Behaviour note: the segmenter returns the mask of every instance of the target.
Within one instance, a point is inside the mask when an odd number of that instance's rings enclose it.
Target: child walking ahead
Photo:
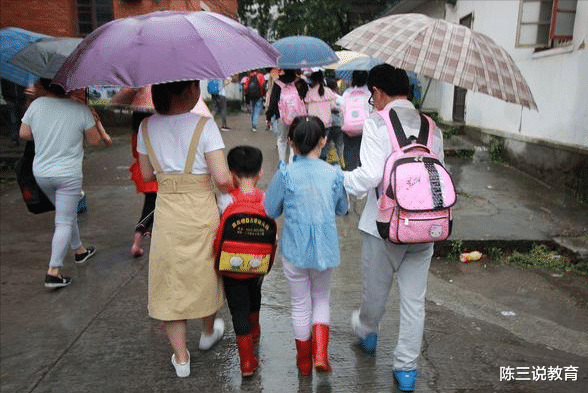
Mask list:
[[[345,215],[349,206],[343,183],[344,177],[340,168],[331,165],[319,159],[321,149],[325,146],[327,139],[325,127],[322,121],[316,116],[305,116],[296,118],[290,127],[288,138],[296,155],[293,162],[288,165],[281,161],[266,194],[265,205],[268,216],[276,217],[284,213],[283,229],[280,243],[283,260],[283,270],[291,289],[292,320],[297,352],[297,365],[302,375],[311,375],[313,364],[317,372],[330,372],[328,349],[330,309],[329,304],[331,270],[340,264],[340,252],[335,215]]]
[[[242,377],[248,377],[253,375],[258,365],[258,360],[254,351],[254,345],[260,338],[259,314],[261,302],[261,287],[264,275],[256,273],[245,273],[239,269],[243,266],[254,265],[254,259],[248,260],[238,259],[242,263],[237,266],[232,265],[227,272],[219,262],[216,266],[222,276],[226,298],[231,315],[237,343]],[[262,174],[262,153],[258,148],[250,146],[237,146],[229,151],[227,158],[228,166],[237,188],[230,193],[230,201],[222,216],[214,247],[218,261],[223,257],[223,241],[227,240],[224,236],[233,231],[225,228],[233,226],[234,221],[229,222],[232,214],[247,213],[252,213],[256,216],[262,216],[272,223],[270,231],[260,227],[252,228],[253,224],[246,229],[244,224],[234,232],[241,233],[237,237],[245,236],[252,240],[251,233],[247,233],[250,228],[255,236],[272,235],[270,250],[275,251],[275,222],[267,217],[263,206],[264,192],[255,187]],[[255,244],[239,242],[238,253],[236,248],[227,254],[231,257],[231,263],[242,255],[259,254],[259,249],[255,250]],[[226,202],[218,201],[221,209]],[[261,261],[261,256],[257,255],[253,258]],[[273,254],[267,259],[273,259]],[[271,267],[271,260],[267,270]]]

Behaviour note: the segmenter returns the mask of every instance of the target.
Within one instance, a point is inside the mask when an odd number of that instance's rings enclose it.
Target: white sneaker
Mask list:
[[[176,371],[177,376],[182,378],[187,377],[190,375],[190,355],[189,351],[187,351],[188,355],[188,361],[185,363],[177,363],[175,359],[175,354],[176,353],[172,354],[171,361]]]
[[[199,349],[204,351],[208,350],[218,342],[222,337],[224,333],[224,322],[221,318],[217,318],[214,322],[213,329],[213,333],[210,335],[201,334],[199,345]]]

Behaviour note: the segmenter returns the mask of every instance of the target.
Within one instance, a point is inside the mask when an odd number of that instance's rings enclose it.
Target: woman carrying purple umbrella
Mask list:
[[[219,221],[219,215],[211,182],[211,176],[220,192],[230,192],[234,187],[224,154],[224,144],[218,128],[213,120],[191,112],[200,97],[199,81],[193,80],[152,85],[152,98],[157,113],[141,122],[137,147],[142,175],[145,181],[157,180],[159,184],[155,210],[149,261],[148,290],[148,312],[151,317],[162,321],[173,350],[171,361],[179,377],[187,377],[190,373],[190,354],[186,345],[187,319],[203,318],[203,327],[199,345],[199,350],[208,350],[221,339],[224,332],[223,319],[216,319],[216,313],[224,303],[222,281],[214,270],[213,244]]]

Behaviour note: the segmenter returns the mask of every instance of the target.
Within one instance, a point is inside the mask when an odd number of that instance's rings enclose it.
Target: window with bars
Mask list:
[[[516,46],[521,47],[548,48],[569,44],[572,40],[576,10],[577,0],[521,0],[519,13]]]
[[[113,20],[113,13],[112,0],[77,0],[78,27],[80,36],[86,36],[98,27],[108,22]]]

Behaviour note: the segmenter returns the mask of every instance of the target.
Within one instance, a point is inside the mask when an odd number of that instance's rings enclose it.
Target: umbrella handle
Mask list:
[[[427,85],[425,92],[419,104],[419,106],[421,109],[423,104],[429,89],[432,79],[433,78],[430,78]]]

